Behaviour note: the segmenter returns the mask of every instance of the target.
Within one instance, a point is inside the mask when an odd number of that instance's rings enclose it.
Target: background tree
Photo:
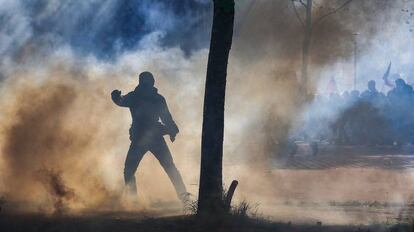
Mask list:
[[[312,37],[312,33],[315,27],[319,23],[328,17],[334,14],[349,4],[353,0],[346,0],[341,4],[337,7],[331,8],[324,14],[313,20],[312,14],[312,10],[314,6],[314,0],[291,0],[293,5],[294,11],[297,18],[303,27],[304,31],[304,34],[302,46],[302,56],[301,77],[302,85],[305,91],[307,90],[308,80],[309,53],[311,44]],[[304,20],[299,11],[299,7],[303,8],[305,13]],[[319,8],[325,8],[322,6],[316,6]]]
[[[224,114],[227,68],[229,54],[232,43],[234,20],[234,0],[213,0],[214,10],[210,49],[209,53],[205,89],[202,135],[201,158],[200,181],[198,208],[198,214],[212,214],[224,212],[222,172],[223,142],[224,130]]]

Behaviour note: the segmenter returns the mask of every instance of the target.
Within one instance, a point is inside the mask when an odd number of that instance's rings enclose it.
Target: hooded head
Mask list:
[[[404,80],[400,78],[396,80],[395,81],[395,85],[397,89],[402,89],[404,88],[406,84]]]
[[[150,88],[154,86],[155,80],[151,72],[146,71],[139,74],[139,85],[143,87]]]

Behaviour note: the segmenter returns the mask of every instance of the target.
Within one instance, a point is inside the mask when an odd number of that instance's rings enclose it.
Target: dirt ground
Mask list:
[[[201,232],[208,231],[235,231],[240,232],[261,231],[266,232],[271,231],[288,232],[337,232],[342,231],[369,232],[379,232],[386,231],[395,232],[412,231],[411,225],[407,224],[397,224],[393,225],[379,224],[365,226],[361,225],[325,225],[320,223],[312,224],[305,224],[279,223],[262,220],[231,216],[220,218],[203,218],[199,219],[194,216],[182,216],[158,218],[145,217],[139,214],[104,214],[84,216],[68,216],[62,217],[38,215],[36,214],[14,215],[2,215],[0,218],[0,227],[1,231],[10,232],[19,232],[36,231],[48,232],[57,231],[68,232],[76,231],[80,232],[111,231],[143,231],[156,232],[160,231],[176,232],[197,231]]]
[[[269,165],[265,167],[261,166],[243,173],[246,166],[239,163],[225,163],[225,183],[229,183],[233,179],[238,179],[240,183],[235,195],[235,207],[243,201],[248,201],[251,218],[228,218],[212,222],[203,220],[201,221],[191,216],[179,216],[188,213],[176,202],[154,202],[151,206],[152,210],[144,211],[89,212],[73,213],[58,216],[35,213],[12,213],[4,209],[0,214],[0,231],[337,231],[412,231],[414,207],[414,147],[404,147],[401,151],[390,147],[337,147],[321,143],[319,155],[312,157],[306,144],[302,144],[296,156],[269,159]],[[197,185],[191,185],[189,191],[196,193]]]
[[[289,221],[301,223],[314,223],[321,221],[328,224],[337,225],[362,224],[366,225],[378,223],[392,224],[411,221],[414,210],[414,146],[407,146],[400,150],[390,147],[340,146],[335,146],[327,144],[320,144],[320,153],[316,156],[312,156],[309,147],[305,144],[300,144],[297,155],[273,159],[272,163],[267,168],[259,167],[240,178],[237,199],[245,199],[253,205],[257,205],[257,212],[262,216],[272,220]],[[233,173],[242,173],[240,166],[234,165],[227,168],[227,177]],[[231,176],[226,182],[230,182]]]

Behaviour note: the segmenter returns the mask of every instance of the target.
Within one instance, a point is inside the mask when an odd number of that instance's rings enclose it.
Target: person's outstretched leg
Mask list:
[[[182,201],[185,196],[186,198],[187,191],[181,176],[173,161],[173,159],[168,147],[163,137],[156,142],[151,146],[150,150],[158,160],[163,168],[166,172],[174,186],[178,197],[179,197]]]
[[[144,147],[140,146],[136,143],[131,143],[130,147],[129,148],[125,162],[124,169],[124,179],[126,187],[127,187],[128,193],[137,195],[137,189],[136,184],[135,173],[139,164],[147,150]]]

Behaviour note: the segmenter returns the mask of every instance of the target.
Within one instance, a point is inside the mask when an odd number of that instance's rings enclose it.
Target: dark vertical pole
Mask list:
[[[211,41],[208,62],[205,90],[202,134],[201,157],[200,182],[198,208],[198,214],[213,214],[222,212],[224,210],[222,178],[222,164],[223,148],[224,126],[224,114],[225,98],[226,82],[228,58],[232,43],[234,19],[234,0],[213,0],[214,6],[214,12],[211,36]]]
[[[306,14],[305,31],[302,49],[302,80],[303,90],[307,92],[308,78],[308,74],[309,54],[312,31],[312,1],[314,0],[307,0],[306,7]]]
[[[353,85],[354,85],[353,87],[355,91],[357,87],[357,35],[359,35],[355,33],[353,34],[354,42],[353,40],[354,44],[354,66],[353,64],[354,68],[354,78],[353,83],[354,81]]]

